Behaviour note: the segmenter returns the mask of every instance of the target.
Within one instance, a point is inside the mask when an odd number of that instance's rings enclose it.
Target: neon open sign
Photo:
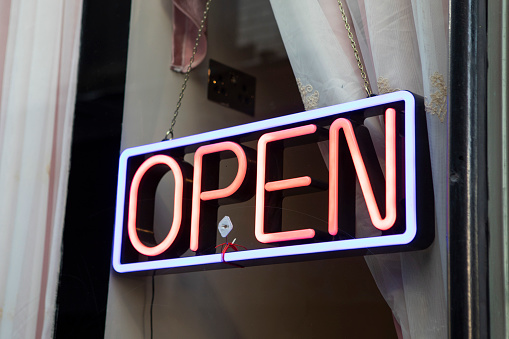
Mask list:
[[[113,267],[118,272],[145,272],[163,269],[173,272],[229,267],[226,263],[245,266],[331,257],[344,255],[391,252],[424,248],[432,242],[434,234],[434,208],[425,115],[422,98],[405,91],[400,91],[353,102],[224,129],[125,150],[120,157],[113,253]],[[233,204],[254,198],[254,235],[263,248],[234,251],[224,254],[216,253],[217,211],[219,205]],[[314,188],[328,191],[328,219],[326,232],[314,229],[312,225],[303,229],[286,230],[279,217],[270,212],[279,206],[286,193],[303,194]],[[293,143],[310,143],[325,140],[329,145],[329,172],[328,183],[320,183],[309,176],[283,178],[275,160],[281,158],[282,152]],[[155,191],[162,177],[170,171],[174,178],[173,213],[170,229],[164,239],[158,243],[154,240],[153,221]],[[367,207],[371,226],[381,231],[380,235],[371,237],[339,236],[343,228],[355,229],[355,215],[345,207],[355,200],[355,179],[359,182],[361,192]],[[383,117],[385,128],[385,168],[379,165],[369,133],[363,125],[364,119],[373,116]],[[236,175],[229,185],[223,188],[218,187],[219,165],[226,155],[237,160]],[[193,163],[184,160],[185,155],[192,155]],[[256,147],[247,147],[255,141]]]

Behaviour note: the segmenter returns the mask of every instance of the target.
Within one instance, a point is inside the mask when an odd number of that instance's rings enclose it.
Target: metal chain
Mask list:
[[[361,76],[364,82],[364,88],[369,98],[372,94],[371,87],[366,75],[363,64],[360,58],[354,38],[353,34],[351,31],[351,29],[341,0],[338,0],[338,3],[342,18],[345,24],[345,27],[348,33],[348,37],[349,37],[354,54],[359,69],[361,73]]]
[[[190,74],[200,39],[202,35],[203,31],[210,7],[211,0],[207,0],[205,8],[193,49],[188,68],[187,68],[179,96],[173,116],[170,127],[167,131],[163,140],[164,141],[173,139],[174,136],[173,131],[179,111]],[[372,90],[366,75],[363,64],[360,58],[354,38],[341,0],[338,0],[339,7],[351,44],[358,67],[361,73],[361,76],[364,82],[364,88],[369,98],[372,94]]]
[[[189,65],[186,71],[184,79],[176,106],[171,123],[170,127],[167,131],[163,140],[161,141],[172,140],[174,136],[173,131],[182,101],[184,94],[185,89],[186,89],[192,67],[197,50],[200,38],[201,38],[210,7],[211,0],[207,0],[205,8],[198,32],[193,49],[191,59],[190,57]]]

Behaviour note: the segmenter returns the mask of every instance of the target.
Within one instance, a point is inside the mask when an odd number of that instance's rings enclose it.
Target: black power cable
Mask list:
[[[155,272],[157,271],[154,271],[152,275],[151,281],[152,287],[152,294],[150,308],[150,338],[153,339],[153,310],[155,291]]]

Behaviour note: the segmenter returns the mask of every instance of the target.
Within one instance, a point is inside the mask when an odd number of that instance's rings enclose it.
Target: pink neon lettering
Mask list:
[[[245,153],[241,146],[233,142],[221,142],[216,144],[208,145],[200,147],[196,152],[194,158],[193,192],[192,203],[191,230],[191,236],[190,247],[192,251],[197,251],[199,246],[199,233],[200,205],[201,201],[212,200],[230,196],[238,190],[244,180],[247,170],[247,161]],[[224,151],[233,151],[237,158],[239,165],[237,175],[231,184],[225,188],[209,191],[201,192],[202,168],[203,156],[206,154],[221,152]]]
[[[182,217],[183,176],[180,167],[176,161],[171,157],[163,155],[155,155],[144,161],[135,174],[132,181],[129,197],[128,228],[128,236],[134,248],[141,254],[149,256],[155,256],[160,254],[167,250],[175,240],[180,228]],[[175,181],[174,206],[173,222],[169,233],[161,243],[153,247],[145,246],[140,240],[137,233],[136,228],[137,203],[139,186],[142,178],[149,169],[158,164],[164,164],[168,166],[173,173]]]
[[[307,176],[303,177],[294,178],[270,182],[265,183],[265,190],[268,191],[272,191],[281,190],[299,187],[308,186],[311,184],[311,178]]]
[[[374,196],[371,184],[358,145],[351,123],[346,119],[342,118],[336,119],[330,127],[329,176],[329,233],[335,236],[338,232],[338,209],[337,205],[338,193],[338,159],[339,131],[343,129],[352,158],[372,223],[378,230],[388,230],[394,225],[396,218],[396,111],[391,108],[386,110],[385,136],[386,162],[386,215],[384,219],[382,218]]]
[[[310,185],[311,181],[310,177],[302,177],[276,181],[265,183],[267,143],[271,142],[314,133],[317,129],[316,125],[306,125],[298,127],[280,131],[263,134],[258,143],[257,166],[256,198],[255,209],[255,236],[259,242],[267,243],[314,238],[315,232],[313,229],[306,229],[273,233],[265,233],[264,224],[265,191],[272,191],[292,188],[306,186]]]

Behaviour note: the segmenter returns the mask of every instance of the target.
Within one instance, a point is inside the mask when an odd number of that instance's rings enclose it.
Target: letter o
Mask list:
[[[183,180],[182,170],[176,160],[171,157],[164,155],[155,155],[143,162],[136,172],[132,180],[129,198],[128,221],[128,235],[132,245],[140,253],[149,256],[155,256],[160,254],[167,250],[175,240],[180,228],[182,217]],[[159,164],[164,164],[168,166],[173,173],[175,179],[174,210],[172,226],[168,234],[161,243],[153,247],[148,247],[141,242],[136,231],[136,225],[137,207],[138,191],[141,180],[147,171],[152,167]]]

